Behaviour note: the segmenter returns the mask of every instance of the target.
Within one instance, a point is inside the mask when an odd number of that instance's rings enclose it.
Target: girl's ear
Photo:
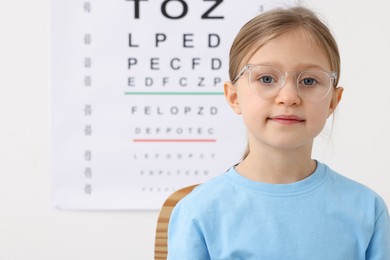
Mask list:
[[[241,114],[241,111],[238,99],[237,88],[230,82],[225,82],[224,85],[224,91],[225,97],[229,105],[233,110],[236,114]]]
[[[338,87],[334,90],[333,94],[332,99],[330,104],[328,116],[330,116],[334,111],[337,107],[339,103],[341,100],[344,89],[342,87]]]

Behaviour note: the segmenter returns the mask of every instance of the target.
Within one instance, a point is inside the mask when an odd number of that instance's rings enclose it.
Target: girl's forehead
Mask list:
[[[246,63],[253,64],[260,64],[278,65],[283,69],[298,68],[307,66],[308,67],[319,67],[330,71],[330,61],[324,48],[314,36],[307,31],[302,29],[296,29],[294,30],[290,30],[254,47],[253,54]]]

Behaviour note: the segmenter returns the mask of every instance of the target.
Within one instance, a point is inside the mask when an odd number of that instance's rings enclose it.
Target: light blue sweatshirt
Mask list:
[[[292,184],[269,184],[252,181],[240,175],[232,168],[227,172],[199,186],[176,205],[170,220],[168,238],[168,260],[189,260],[206,259],[221,260],[228,259],[289,260],[390,260],[390,223],[389,214],[384,202],[375,192],[360,184],[338,174],[322,163],[318,163],[316,171],[306,179]]]

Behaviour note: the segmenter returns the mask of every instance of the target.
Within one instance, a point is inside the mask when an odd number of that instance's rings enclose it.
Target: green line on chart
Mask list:
[[[126,92],[123,94],[128,95],[224,95],[224,93],[222,92]]]

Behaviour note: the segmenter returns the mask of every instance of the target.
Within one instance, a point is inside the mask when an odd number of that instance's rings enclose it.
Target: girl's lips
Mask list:
[[[279,116],[270,117],[269,120],[271,120],[271,121],[286,125],[290,125],[304,122],[305,120],[297,116],[293,115],[277,115]]]

